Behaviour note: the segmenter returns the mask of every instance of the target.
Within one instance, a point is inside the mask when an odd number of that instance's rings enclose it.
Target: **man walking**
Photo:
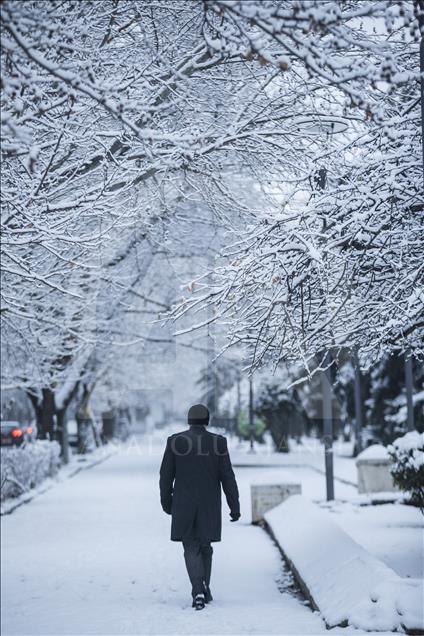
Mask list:
[[[220,435],[213,434],[206,430],[209,420],[209,410],[204,406],[199,404],[191,407],[188,412],[189,429],[173,435],[168,438],[160,470],[160,493],[162,508],[168,514],[172,514],[171,540],[183,542],[185,563],[192,587],[193,607],[200,610],[211,600],[210,581],[213,549],[210,542],[221,541],[221,483],[229,506],[231,521],[237,521],[240,517],[239,494],[228,451],[226,438]]]

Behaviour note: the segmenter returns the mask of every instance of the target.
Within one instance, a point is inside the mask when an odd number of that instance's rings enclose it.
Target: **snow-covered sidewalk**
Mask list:
[[[3,584],[2,589],[2,634],[118,634],[318,634],[326,631],[321,618],[290,593],[279,591],[278,581],[285,577],[279,551],[261,528],[251,526],[246,514],[238,524],[230,524],[224,508],[223,543],[216,544],[212,582],[215,601],[201,613],[194,612],[190,605],[189,587],[180,544],[169,542],[169,518],[161,512],[158,496],[158,470],[163,442],[159,439],[148,445],[139,444],[123,449],[104,462],[57,485],[2,519]],[[238,477],[244,500],[250,484],[240,471]]]
[[[105,460],[118,450],[120,446],[120,442],[114,442],[98,448],[93,452],[87,455],[71,454],[69,463],[65,465],[61,465],[57,474],[53,477],[48,477],[32,488],[16,497],[9,497],[0,504],[0,515],[10,514],[17,508],[31,501],[36,497],[53,487],[59,482],[65,480],[74,476],[82,470],[89,469]],[[10,449],[4,449],[3,452],[7,453]]]
[[[191,607],[190,591],[180,544],[169,541],[170,519],[160,510],[158,490],[158,472],[167,431],[159,431],[150,436],[132,437],[129,443],[105,461],[55,485],[29,503],[2,518],[2,634],[55,634],[189,634],[325,634],[326,630],[321,616],[313,611],[291,590],[290,579],[277,548],[263,530],[250,524],[250,484],[260,473],[266,475],[275,468],[235,468],[242,501],[242,518],[237,524],[230,524],[225,502],[223,506],[223,542],[215,545],[212,585],[215,601],[202,612],[194,612]],[[321,482],[320,474],[306,469],[301,473],[312,494]],[[353,633],[351,629],[334,628],[331,634]],[[282,468],[277,468],[280,477]]]

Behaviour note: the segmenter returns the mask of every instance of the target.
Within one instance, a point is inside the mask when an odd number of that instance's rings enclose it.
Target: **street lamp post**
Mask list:
[[[235,429],[235,433],[238,434],[238,430],[240,414],[241,410],[241,389],[240,384],[241,380],[239,371],[238,373],[237,371],[237,399],[236,416]]]
[[[216,410],[217,406],[216,401],[216,373],[215,350],[215,345],[213,319],[213,307],[209,305],[208,314],[207,338],[206,383],[207,406],[212,414],[217,418]],[[210,209],[212,236],[209,242],[207,253],[207,265],[208,269],[207,280],[210,289],[213,283],[213,273],[215,265],[213,242],[215,235],[215,217],[213,209]]]
[[[422,150],[423,170],[423,181],[424,179],[424,4],[423,0],[414,0],[418,10],[418,20],[421,34],[420,45],[420,85],[421,119]]]
[[[353,355],[354,371],[354,387],[355,409],[355,441],[354,456],[358,455],[362,450],[362,439],[363,417],[362,394],[362,380],[357,351],[355,351]]]
[[[414,420],[413,397],[413,380],[412,357],[410,352],[406,352],[404,360],[405,374],[406,401],[407,403],[407,431],[414,431]]]
[[[325,453],[326,490],[327,500],[334,500],[333,438],[332,393],[331,372],[330,368],[331,360],[331,355],[327,352],[324,362],[324,371],[321,371],[322,402],[323,414],[323,430]],[[296,130],[305,132],[308,135],[315,135],[319,137],[325,135],[328,140],[336,134],[343,133],[348,129],[348,124],[343,118],[330,116],[316,116],[299,117],[294,123]],[[314,176],[312,187],[323,191],[327,185],[327,171],[326,167],[320,167]]]
[[[322,400],[323,410],[323,432],[325,455],[326,492],[327,501],[334,500],[334,479],[333,456],[333,429],[332,406],[332,395],[331,370],[329,366],[331,361],[330,355],[328,352],[325,357],[324,364],[325,369],[321,373]]]
[[[249,378],[249,423],[250,445],[250,451],[248,452],[254,453],[254,422],[253,399],[253,379],[251,375]]]

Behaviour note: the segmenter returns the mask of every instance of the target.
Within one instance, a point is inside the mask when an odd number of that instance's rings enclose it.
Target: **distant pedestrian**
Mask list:
[[[205,427],[209,424],[209,410],[204,406],[200,404],[191,407],[188,412],[189,429],[173,435],[168,438],[160,470],[160,494],[162,507],[165,512],[172,515],[171,540],[183,542],[185,563],[192,587],[193,607],[197,609],[203,609],[206,603],[212,601],[210,582],[213,550],[211,543],[221,541],[221,483],[229,506],[231,521],[237,521],[240,517],[239,494],[228,451],[226,437],[208,432]]]

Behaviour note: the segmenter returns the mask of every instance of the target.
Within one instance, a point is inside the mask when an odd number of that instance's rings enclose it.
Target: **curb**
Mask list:
[[[309,590],[292,561],[288,557],[277,540],[271,526],[263,519],[259,524],[270,537],[278,549],[284,562],[292,573],[296,583],[303,595],[310,605],[311,609],[320,613],[325,623],[325,621]],[[326,622],[327,630],[329,627]]]
[[[313,609],[319,612],[328,629],[349,627],[366,631],[400,632],[413,635],[423,635],[422,618],[417,619],[416,608],[420,606],[419,598],[422,591],[422,579],[402,578],[353,539],[332,520],[323,516],[323,509],[298,495],[289,498],[266,513],[261,525],[278,548],[283,559],[292,573],[296,583]],[[331,553],[317,551],[314,541],[322,541],[324,536],[332,537],[333,545]],[[302,548],[297,540],[297,528],[303,525],[310,552]],[[354,573],[362,575],[360,588],[350,583],[352,568]],[[378,620],[390,609],[387,628],[377,627]],[[310,565],[311,550],[314,550],[312,570]],[[404,601],[406,587],[409,601]],[[407,606],[412,597],[413,605]],[[287,521],[283,525],[284,513]],[[346,604],[347,597],[352,605]]]

